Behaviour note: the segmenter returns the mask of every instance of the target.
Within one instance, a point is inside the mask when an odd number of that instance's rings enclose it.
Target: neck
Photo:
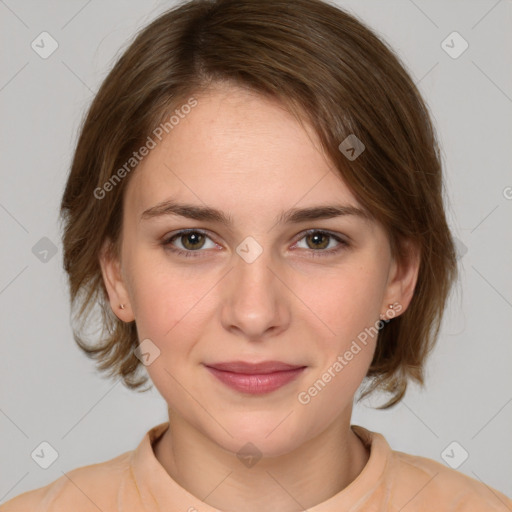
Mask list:
[[[360,473],[368,461],[369,453],[361,441],[350,428],[351,410],[336,419],[327,429],[289,453],[279,456],[261,459],[254,465],[247,467],[242,464],[235,454],[226,450],[191,426],[180,416],[169,411],[170,427],[154,445],[155,456],[171,477],[183,488],[212,507],[227,511],[248,512],[277,509],[281,512],[298,512],[317,505],[337,494],[350,484]]]

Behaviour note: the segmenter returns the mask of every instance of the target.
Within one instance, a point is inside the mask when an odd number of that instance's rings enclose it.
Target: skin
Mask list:
[[[120,259],[102,253],[101,265],[112,309],[125,323],[135,319],[140,340],[150,339],[161,353],[147,368],[151,379],[167,403],[171,427],[154,446],[155,456],[173,479],[198,498],[218,509],[244,511],[277,510],[291,512],[314,506],[337,494],[357,477],[368,461],[369,452],[350,428],[353,398],[372,360],[377,337],[369,338],[368,343],[306,406],[296,396],[307,389],[349,348],[352,341],[367,327],[375,325],[390,303],[399,303],[403,314],[412,298],[419,265],[415,252],[401,265],[393,259],[388,238],[379,222],[352,215],[292,224],[277,224],[275,219],[283,210],[335,204],[361,207],[320,148],[316,135],[307,125],[303,127],[280,104],[243,89],[218,86],[198,97],[198,104],[145,158],[131,177],[125,192]],[[203,364],[237,360],[253,361],[275,360],[308,366],[297,379],[274,392],[253,396],[230,389],[212,375]],[[142,212],[168,199],[219,209],[234,218],[231,228],[213,221],[199,221],[173,215],[141,219]],[[247,236],[253,237],[264,251],[250,264],[235,251]],[[235,454],[249,441],[263,454],[253,467],[243,465]],[[205,231],[207,237],[193,240],[180,235],[166,245],[162,244],[180,229],[195,228]],[[303,232],[312,228],[331,232],[349,242],[348,247],[326,235],[317,242]],[[186,257],[172,253],[169,247],[193,252],[199,257]],[[337,247],[341,250],[335,254],[320,254]]]

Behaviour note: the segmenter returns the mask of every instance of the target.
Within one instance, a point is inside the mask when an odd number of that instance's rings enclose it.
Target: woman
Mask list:
[[[77,314],[75,337],[80,347],[99,361],[99,367],[135,390],[147,382],[144,368],[168,405],[169,421],[150,430],[136,449],[106,462],[75,469],[47,486],[12,499],[1,510],[214,510],[330,511],[335,510],[506,510],[512,503],[505,495],[433,460],[393,451],[382,435],[350,423],[354,395],[364,382],[365,396],[378,389],[391,393],[385,408],[401,401],[409,379],[422,384],[424,362],[436,339],[445,304],[456,275],[455,249],[444,212],[442,171],[437,144],[426,107],[412,81],[392,51],[357,19],[320,0],[200,1],[185,3],[163,14],[142,31],[113,68],[95,98],[82,129],[62,202],[64,261]],[[98,304],[104,317],[101,340],[86,340],[80,328],[89,326]]]

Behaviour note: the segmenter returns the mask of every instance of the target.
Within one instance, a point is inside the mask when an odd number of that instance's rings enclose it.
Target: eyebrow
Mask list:
[[[173,215],[201,221],[208,221],[215,222],[230,227],[234,224],[231,216],[221,211],[211,207],[181,203],[171,200],[167,200],[145,210],[141,216],[141,220],[144,220]],[[275,221],[276,224],[296,224],[307,221],[335,218],[343,216],[355,216],[369,221],[373,218],[367,210],[357,207],[349,205],[323,205],[299,209],[293,208],[280,214]]]

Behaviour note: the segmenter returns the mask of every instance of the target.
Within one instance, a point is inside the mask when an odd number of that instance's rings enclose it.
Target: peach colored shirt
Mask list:
[[[372,432],[360,426],[352,425],[353,430],[370,450],[370,458],[362,471],[352,483],[333,497],[309,509],[308,512],[382,512],[386,511],[421,512],[480,512],[489,511],[512,512],[512,499],[476,480],[433,460],[392,450],[382,434]],[[220,512],[191,494],[173,480],[156,458],[152,446],[170,425],[166,422],[154,427],[148,431],[136,449],[104,462],[74,469],[46,486],[21,494],[0,506],[0,512],[108,512],[112,511],[127,512]]]

